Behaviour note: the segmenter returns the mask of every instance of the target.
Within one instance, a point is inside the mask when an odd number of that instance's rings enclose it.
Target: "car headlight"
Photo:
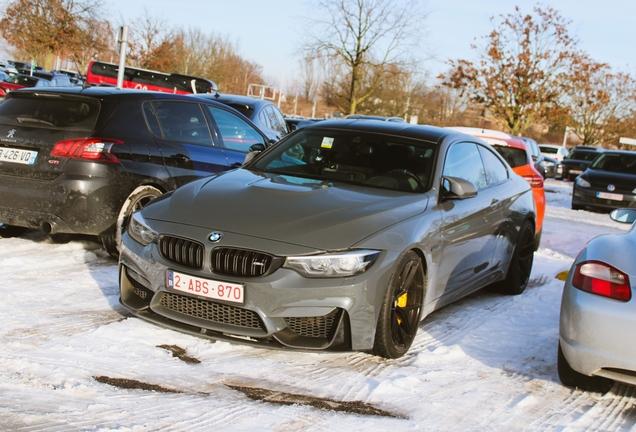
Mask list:
[[[287,257],[283,267],[289,268],[298,271],[302,276],[317,278],[352,276],[364,272],[370,267],[380,254],[380,251],[370,250],[360,250],[341,253],[330,253],[308,256]]]
[[[583,178],[579,176],[576,180],[576,184],[581,187],[585,187],[586,188],[591,187],[591,185],[588,181]]]
[[[135,240],[144,246],[157,241],[158,237],[158,233],[150,228],[142,216],[140,212],[136,212],[131,216],[128,228],[128,234]]]

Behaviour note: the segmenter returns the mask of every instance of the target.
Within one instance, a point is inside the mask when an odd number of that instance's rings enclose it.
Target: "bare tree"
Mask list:
[[[14,0],[7,5],[4,15],[0,22],[0,33],[16,50],[19,54],[35,60],[43,64],[51,54],[56,55],[66,55],[74,51],[81,41],[83,34],[82,25],[95,18],[101,6],[101,0]]]
[[[486,37],[487,43],[486,47],[480,51],[480,57],[477,63],[466,60],[450,61],[451,69],[447,74],[440,75],[445,86],[466,91],[473,102],[485,106],[492,114],[498,122],[514,135],[520,134],[532,125],[547,117],[551,109],[557,106],[568,77],[568,71],[574,57],[577,42],[569,36],[568,27],[570,23],[551,7],[542,8],[537,5],[533,10],[533,14],[522,14],[519,8],[515,8],[515,14],[500,15],[501,21],[495,24],[494,30]]]
[[[611,73],[610,67],[606,64],[596,62],[588,58],[580,58],[573,67],[570,74],[570,85],[566,100],[566,105],[569,110],[573,131],[582,141],[584,145],[596,145],[604,143],[616,138],[615,133],[617,127],[621,122],[632,114],[635,107],[636,82],[630,75],[622,73]]]
[[[308,58],[319,53],[332,60],[328,63],[345,74],[326,73],[342,78],[338,81],[325,81],[327,90],[341,109],[348,113],[355,113],[358,105],[369,98],[383,81],[389,65],[398,65],[410,57],[419,42],[425,16],[421,2],[416,0],[319,0],[317,4],[311,19],[307,29],[307,41],[301,49]]]

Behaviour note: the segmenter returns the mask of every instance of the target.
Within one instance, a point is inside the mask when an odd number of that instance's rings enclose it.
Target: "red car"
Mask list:
[[[452,129],[478,137],[485,141],[495,148],[509,164],[515,173],[525,178],[531,185],[535,202],[536,210],[536,229],[535,246],[538,250],[541,236],[546,204],[543,177],[535,167],[530,150],[527,145],[522,139],[513,137],[503,132],[487,129],[464,127],[450,127]]]
[[[49,87],[52,83],[46,79],[33,76],[19,74],[11,77],[6,81],[0,82],[0,96],[5,96],[9,92],[18,89],[28,87]]]

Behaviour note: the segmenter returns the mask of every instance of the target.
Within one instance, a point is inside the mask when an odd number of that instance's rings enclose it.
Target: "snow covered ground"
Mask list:
[[[556,368],[559,305],[563,283],[554,276],[567,269],[582,246],[595,235],[625,231],[629,227],[612,222],[606,214],[570,210],[571,183],[550,180],[546,184],[548,206],[541,248],[536,254],[531,287],[522,296],[508,297],[482,291],[427,317],[408,356],[393,362],[361,353],[325,354],[274,351],[206,340],[163,329],[129,316],[118,303],[117,267],[95,243],[81,238],[60,245],[37,231],[18,238],[0,240],[0,430],[109,430],[132,431],[183,430],[425,430],[538,431],[636,430],[636,387],[617,384],[605,395],[574,391],[559,384]]]

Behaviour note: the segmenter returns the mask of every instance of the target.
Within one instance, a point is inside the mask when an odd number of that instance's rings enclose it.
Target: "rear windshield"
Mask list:
[[[587,161],[591,161],[595,159],[600,153],[599,152],[589,151],[573,150],[568,157],[568,159],[580,160]]]
[[[31,94],[27,96],[21,96],[16,93],[10,93],[0,105],[0,124],[8,125],[50,128],[69,130],[92,130],[95,125],[100,106],[96,100],[88,99],[74,99],[51,94],[44,96],[35,96]]]
[[[511,168],[513,168],[529,164],[528,156],[527,151],[519,148],[497,145],[493,145],[493,148],[504,158]]]
[[[540,147],[542,153],[552,154],[556,154],[558,150],[559,149],[548,147]]]
[[[592,169],[621,173],[632,174],[636,174],[636,154],[605,153],[598,157],[591,166]]]

